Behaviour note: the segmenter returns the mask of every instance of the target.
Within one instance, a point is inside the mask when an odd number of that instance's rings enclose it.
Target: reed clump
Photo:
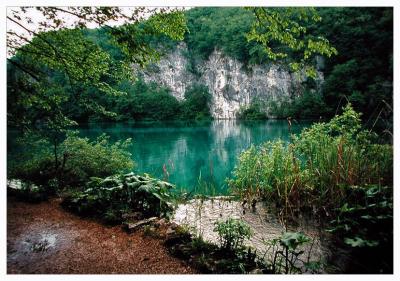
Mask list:
[[[257,198],[262,198],[268,202],[273,202],[288,214],[296,210],[311,208],[323,211],[328,214],[345,203],[349,198],[353,198],[352,193],[355,187],[365,187],[372,184],[380,186],[393,186],[393,150],[391,145],[377,144],[378,137],[375,133],[362,129],[360,113],[355,112],[349,103],[343,110],[342,114],[336,116],[328,122],[317,123],[303,130],[299,136],[292,135],[291,142],[287,143],[280,140],[265,143],[260,146],[252,146],[240,155],[238,163],[233,172],[233,178],[227,180],[231,191],[243,199],[250,200]]]

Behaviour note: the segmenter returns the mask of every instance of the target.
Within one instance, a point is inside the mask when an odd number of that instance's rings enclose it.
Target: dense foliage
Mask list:
[[[173,209],[172,201],[169,189],[174,188],[171,184],[151,178],[147,175],[141,176],[130,173],[125,175],[119,174],[104,178],[94,178],[88,183],[85,190],[72,193],[64,200],[63,204],[65,207],[85,216],[96,216],[110,223],[120,223],[128,219],[133,212],[139,212],[141,217],[162,216],[169,216]]]
[[[302,132],[299,136],[293,136],[292,142],[288,145],[284,144],[281,140],[269,142],[257,148],[253,146],[240,155],[239,162],[234,171],[234,177],[229,182],[232,189],[243,197],[249,197],[260,196],[278,203],[283,207],[291,208],[317,205],[326,209],[332,209],[340,206],[347,198],[350,186],[365,186],[371,184],[378,184],[379,186],[392,185],[393,152],[391,146],[374,144],[375,135],[369,131],[361,130],[360,114],[356,113],[349,104],[342,115],[334,117],[329,123],[317,123]]]
[[[104,107],[98,104],[97,100],[91,94],[98,93],[116,96],[123,94],[115,88],[121,80],[132,80],[132,72],[130,68],[132,63],[143,66],[158,58],[159,54],[146,37],[168,36],[173,40],[181,40],[186,30],[185,18],[180,11],[150,13],[148,20],[144,21],[137,15],[147,11],[139,7],[133,11],[131,16],[127,16],[117,8],[95,8],[78,7],[74,8],[38,7],[39,13],[46,17],[43,28],[51,31],[40,33],[30,30],[28,24],[31,19],[25,15],[31,8],[25,8],[13,10],[7,18],[34,36],[31,40],[9,30],[9,48],[16,48],[13,44],[22,40],[28,43],[17,48],[13,57],[8,59],[10,70],[10,77],[14,76],[15,79],[8,81],[8,95],[13,96],[8,104],[10,108],[16,106],[22,111],[9,111],[9,123],[22,129],[35,129],[38,122],[52,129],[64,129],[77,121],[74,115],[74,109],[67,110],[72,105],[80,111],[88,111],[100,115],[104,114],[113,115]],[[61,12],[78,17],[73,29],[53,30],[64,24],[64,18],[57,13]],[[103,40],[93,40],[92,32],[87,32],[86,25],[92,21],[105,26],[99,32]],[[121,17],[127,24],[112,28],[106,24],[109,19],[117,20]],[[35,112],[35,118],[27,118],[26,112]],[[17,77],[11,73],[16,71],[20,72]]]
[[[337,54],[319,62],[318,68],[324,70],[325,82],[322,86],[322,95],[309,89],[317,89],[312,82],[306,81],[304,93],[294,95],[289,99],[267,105],[269,115],[277,117],[311,118],[330,117],[346,102],[352,102],[356,110],[363,113],[363,117],[370,127],[374,127],[389,134],[392,128],[392,85],[393,59],[392,8],[317,8],[318,15],[312,10],[280,9],[245,9],[233,8],[194,8],[185,12],[188,31],[183,38],[188,47],[188,70],[198,74],[198,65],[216,49],[244,63],[244,67],[250,70],[252,65],[272,62],[271,54],[287,54],[286,64],[300,59],[297,48],[316,34],[325,36],[337,50]],[[179,107],[177,101],[169,97],[168,89],[133,81],[127,68],[122,62],[128,58],[124,41],[131,42],[132,38],[124,38],[122,34],[135,34],[136,45],[159,50],[157,54],[151,51],[145,53],[150,57],[158,57],[176,46],[176,36],[167,36],[151,27],[160,23],[149,22],[123,27],[118,31],[112,31],[107,27],[91,30],[85,29],[45,33],[20,50],[8,63],[8,92],[9,124],[34,124],[37,119],[47,122],[62,112],[68,119],[80,122],[99,120],[194,119],[210,115],[199,108],[194,109],[195,113],[184,112],[185,106]],[[282,41],[284,33],[271,30],[258,34],[260,30],[253,24],[262,18],[281,20],[293,29],[286,34],[288,38],[298,38],[295,45]],[[62,47],[64,60],[72,62],[65,67],[53,52],[42,58],[39,51],[47,46],[43,38],[58,48]],[[262,40],[264,34],[269,34],[270,53],[266,52]],[[79,57],[86,57],[86,62],[80,61]],[[96,69],[91,68],[92,63],[96,65]],[[282,36],[274,38],[275,33]],[[59,123],[64,124],[59,117]]]
[[[277,118],[284,118],[291,117],[299,119],[312,119],[317,120],[322,117],[326,117],[329,112],[329,109],[325,103],[321,94],[317,92],[313,91],[306,90],[300,96],[296,96],[291,99],[283,98],[278,101],[271,101],[268,106],[269,114]]]
[[[185,94],[185,100],[182,104],[182,109],[180,118],[185,119],[193,120],[211,119],[210,108],[210,104],[211,96],[206,86],[201,84],[193,84],[190,88],[186,89]]]
[[[118,120],[156,120],[175,119],[178,114],[179,114],[180,106],[179,102],[170,94],[168,89],[157,85],[153,83],[151,84],[146,84],[141,78],[135,83],[133,84],[127,81],[124,82],[119,85],[119,89],[124,90],[127,94],[113,101],[115,111],[119,112]]]
[[[368,263],[370,272],[391,272],[392,257],[390,250],[393,244],[393,228],[392,224],[393,204],[393,146],[376,144],[376,134],[362,129],[360,116],[348,103],[342,115],[336,116],[328,123],[317,123],[306,129],[298,136],[292,136],[291,143],[285,144],[280,140],[266,143],[258,148],[253,146],[240,155],[238,165],[234,168],[233,178],[228,181],[233,192],[248,200],[259,197],[276,204],[285,219],[292,218],[299,211],[319,211],[322,216],[334,218],[330,230],[336,233],[348,247],[358,248],[355,251],[364,265]],[[380,257],[378,262],[373,262],[363,257],[372,253]],[[365,268],[359,269],[356,264],[351,270],[364,272]]]
[[[335,215],[327,231],[336,235],[341,241],[345,247],[349,248],[353,255],[358,258],[350,263],[346,271],[350,272],[377,273],[392,273],[393,255],[393,191],[392,187],[373,185],[363,187],[353,186],[352,191],[351,198],[339,208],[335,211]],[[370,259],[371,253],[374,255],[375,259]]]
[[[242,107],[240,109],[237,117],[238,119],[247,120],[260,120],[267,119],[267,116],[265,112],[263,112],[261,104],[254,102],[249,105],[250,106]]]
[[[266,253],[264,255],[264,259],[268,269],[273,273],[283,273],[287,274],[300,273],[320,273],[323,267],[321,261],[311,260],[310,257],[310,253],[312,246],[306,253],[304,246],[309,243],[311,239],[302,232],[284,232],[280,237],[263,242],[268,246]]]
[[[393,87],[393,8],[321,8],[319,11],[323,22],[312,27],[324,33],[340,53],[326,61],[325,74],[326,80],[323,91],[325,100],[334,112],[340,103],[344,104],[346,99],[351,102],[356,110],[364,113],[365,118],[376,117],[383,107],[386,119],[392,112],[385,106],[386,102],[390,107],[392,103]]]
[[[140,78],[133,84],[127,81],[119,84],[119,89],[128,93],[118,99],[105,101],[112,104],[111,110],[120,113],[115,117],[97,117],[97,121],[106,119],[110,120],[133,120],[137,121],[148,120],[198,120],[210,118],[209,104],[211,96],[206,86],[199,84],[195,84],[188,87],[185,92],[185,100],[179,101],[172,96],[168,88],[159,86],[155,83],[146,83]]]
[[[244,221],[237,219],[229,218],[224,221],[218,221],[215,226],[214,231],[218,233],[219,238],[221,245],[221,247],[225,248],[229,250],[237,250],[241,248],[245,239],[249,239],[252,234],[249,224],[248,226]]]
[[[240,60],[246,63],[250,60],[250,55],[249,50],[255,46],[255,43],[248,43],[245,34],[249,31],[254,18],[253,14],[249,11],[244,10],[240,8],[195,8],[186,12],[187,22],[189,31],[184,38],[187,44],[190,52],[190,56],[205,60],[216,48],[222,50],[227,55]],[[262,56],[260,51],[261,59],[267,59],[266,54]],[[229,24],[226,23],[229,18]]]
[[[225,54],[242,62],[246,65],[259,64],[285,58],[292,70],[296,71],[302,68],[306,69],[308,75],[315,76],[314,67],[307,63],[316,54],[331,56],[337,52],[322,35],[314,36],[308,32],[306,26],[321,20],[314,8],[265,8],[261,7],[244,9],[237,7],[230,8],[194,8],[186,12],[189,31],[186,35],[185,40],[190,51],[190,55],[204,60],[217,48]],[[226,24],[226,19],[229,19],[229,24]]]
[[[270,60],[275,61],[278,59],[286,59],[286,64],[290,65],[290,69],[299,73],[301,71],[309,77],[316,78],[317,74],[313,60],[319,55],[330,57],[337,54],[337,50],[332,46],[322,33],[314,34],[308,29],[308,25],[319,23],[321,19],[315,8],[309,7],[295,7],[272,8],[257,7],[251,8],[256,18],[249,33],[245,37],[250,41],[255,41],[261,45],[263,52],[265,52]]]
[[[32,138],[32,135],[28,135],[26,139],[19,140],[22,144],[18,153],[14,153],[8,159],[8,177],[21,179],[49,189],[49,192],[53,192],[60,188],[68,186],[75,187],[83,186],[91,177],[104,177],[117,173],[131,170],[134,164],[129,153],[126,149],[131,143],[129,139],[125,141],[120,141],[111,144],[108,137],[103,135],[92,141],[86,138],[79,138],[76,133],[69,133],[65,139],[55,151],[49,142],[41,138]]]
[[[313,94],[309,91],[305,91],[305,97],[299,96],[275,105],[272,115],[284,118],[289,116],[301,118],[329,117],[335,114],[340,106],[349,101],[353,104],[357,111],[364,113],[363,117],[371,127],[379,116],[378,121],[375,125],[391,130],[393,64],[393,8],[318,8],[318,12],[322,21],[305,23],[304,27],[312,34],[321,34],[326,37],[339,53],[326,59],[319,67],[324,71],[325,81],[322,91],[323,95]],[[238,8],[195,8],[186,12],[189,32],[185,37],[193,64],[196,64],[196,57],[203,59],[208,57],[215,48],[222,50],[224,54],[237,59],[247,65],[272,62],[261,45],[253,41],[247,41],[246,33],[250,32],[255,16],[251,11]],[[293,51],[284,48],[290,57],[296,57]],[[272,47],[280,46],[272,42]]]

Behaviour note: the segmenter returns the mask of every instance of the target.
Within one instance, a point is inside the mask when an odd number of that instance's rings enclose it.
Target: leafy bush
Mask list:
[[[325,103],[321,94],[319,93],[314,93],[309,91],[305,91],[302,95],[294,99],[290,108],[290,116],[292,117],[304,119],[317,119],[322,116],[326,116],[328,111],[328,107]]]
[[[364,265],[361,270],[357,264],[352,265],[353,272],[371,272],[391,273],[393,261],[393,195],[392,188],[383,186],[370,185],[365,187],[353,186],[350,196],[359,200],[350,200],[355,202],[346,203],[336,210],[336,216],[330,223],[330,228],[326,230],[333,233],[343,241],[343,247],[347,247],[356,256],[359,263]],[[369,258],[372,254],[375,258],[372,260]]]
[[[243,221],[238,219],[229,218],[225,221],[220,221],[216,222],[216,227],[215,225],[214,231],[218,233],[220,242],[222,247],[230,250],[235,251],[241,248],[245,239],[249,239],[252,234],[250,227]]]
[[[119,84],[119,89],[127,93],[125,96],[119,97],[119,99],[115,101],[114,111],[118,112],[122,116],[118,117],[123,120],[161,120],[176,119],[180,112],[180,104],[178,100],[172,96],[169,89],[158,85],[154,83],[145,83],[143,79],[139,78],[133,85],[130,81],[124,81]],[[106,103],[110,103],[110,101],[105,101]]]
[[[265,113],[261,109],[261,105],[258,103],[251,103],[249,106],[245,107],[241,107],[238,113],[238,119],[247,120],[259,120],[266,119],[267,117]]]
[[[128,94],[121,97],[116,101],[114,111],[121,114],[118,118],[122,120],[177,120],[181,119],[188,120],[211,119],[209,107],[211,96],[206,85],[196,83],[188,87],[185,92],[185,100],[179,101],[172,95],[170,89],[160,86],[155,83],[147,83],[141,78],[133,84],[128,81],[120,82],[120,90]]]
[[[274,118],[281,119],[286,118],[290,116],[292,116],[292,103],[290,99],[286,97],[281,97],[276,100],[271,100],[268,104],[269,115],[273,116]]]
[[[50,179],[54,178],[54,172],[55,168],[54,161],[54,157],[52,153],[50,143],[44,140],[29,136],[18,140],[13,145],[13,151],[8,154],[7,163],[8,164],[7,175],[8,179],[20,179],[26,182],[31,182],[40,186],[46,184]]]
[[[104,179],[98,178],[94,178],[88,183],[87,188],[83,191],[78,191],[73,193],[64,199],[63,206],[82,215],[90,215],[97,216],[109,222],[122,222],[124,214],[136,211],[142,213],[145,217],[158,216],[169,216],[173,210],[172,199],[169,190],[174,187],[171,184],[151,178],[148,175],[140,176],[131,173],[123,175],[116,175],[108,177]]]
[[[76,132],[68,135],[61,147],[62,152],[66,159],[64,167],[64,173],[75,178],[75,182],[80,183],[84,183],[92,177],[105,177],[117,173],[131,170],[134,166],[130,152],[127,150],[131,144],[131,138],[124,141],[118,141],[112,144],[110,143],[109,136],[103,134],[93,141],[91,141],[87,138],[82,138],[78,137]]]
[[[278,205],[289,209],[296,207],[315,206],[320,209],[332,210],[342,205],[347,197],[346,188],[356,185],[363,186],[373,183],[380,185],[392,185],[393,152],[391,146],[374,144],[375,134],[361,130],[360,114],[356,113],[349,104],[344,110],[343,114],[335,117],[328,123],[318,123],[306,129],[298,136],[292,136],[292,143],[286,144],[280,140],[268,142],[257,148],[253,146],[241,154],[238,163],[233,172],[233,178],[228,181],[231,190],[243,197],[261,196],[278,203]]]
[[[234,171],[234,178],[228,181],[232,191],[244,198],[262,197],[269,202],[275,202],[284,215],[293,217],[296,211],[316,209],[323,215],[335,218],[331,230],[357,253],[355,260],[362,260],[372,272],[391,272],[393,233],[392,225],[393,163],[393,146],[376,144],[376,134],[362,129],[360,115],[347,104],[342,115],[336,116],[328,123],[318,123],[306,129],[298,136],[292,136],[292,143],[286,144],[281,141],[268,142],[258,148],[254,146],[240,154],[239,162]],[[365,256],[378,255],[380,262],[368,261]],[[289,269],[285,266],[285,272]]]
[[[311,261],[309,253],[307,259],[303,260],[302,258],[305,253],[304,248],[305,245],[310,242],[310,238],[301,232],[284,232],[280,237],[267,241],[263,242],[269,247],[263,256],[263,262],[272,273],[284,273],[286,274],[306,272],[317,273],[321,270],[322,265],[320,261]],[[311,251],[312,247],[308,250]]]
[[[55,155],[49,142],[41,139],[32,139],[29,137],[21,142],[20,152],[9,156],[9,169],[8,174],[9,178],[16,178],[31,182],[41,186],[82,186],[92,177],[105,177],[117,173],[131,170],[134,164],[127,149],[131,143],[130,139],[111,144],[108,137],[103,134],[95,140],[91,141],[87,138],[82,138],[77,136],[77,132],[69,132],[66,138],[59,146]]]
[[[182,109],[180,119],[198,120],[207,119],[211,119],[210,110],[209,104],[211,99],[211,95],[208,90],[207,86],[200,84],[193,84],[192,86],[187,88],[185,92],[185,99],[181,106]]]
[[[324,101],[322,94],[315,92],[311,92],[308,87],[302,94],[291,99],[287,99],[283,98],[279,102],[275,101],[271,101],[269,104],[269,114],[277,118],[283,118],[292,117],[302,119],[312,119],[316,120],[323,116],[326,116],[330,109]]]
[[[323,86],[323,92],[325,103],[330,105],[332,114],[341,103],[347,99],[351,102],[356,110],[362,112],[366,118],[376,119],[378,115],[388,120],[393,112],[386,112],[384,102],[392,106],[393,93],[393,8],[362,8],[356,7],[336,8],[324,8],[318,9],[323,20],[313,27],[320,32],[338,49],[338,55],[326,61],[325,72],[325,82]],[[368,48],[363,47],[368,44]]]

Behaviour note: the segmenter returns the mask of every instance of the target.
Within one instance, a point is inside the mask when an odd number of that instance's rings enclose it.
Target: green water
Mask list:
[[[289,140],[289,132],[287,120],[250,121],[242,122],[234,120],[216,120],[202,124],[193,124],[189,125],[175,122],[125,124],[127,123],[86,125],[79,128],[81,136],[93,138],[103,133],[110,135],[111,140],[116,140],[132,138],[133,144],[131,149],[132,157],[136,164],[135,171],[141,173],[148,173],[153,176],[175,183],[178,188],[198,193],[219,194],[226,194],[227,188],[224,180],[229,177],[237,161],[238,155],[252,144],[256,145],[266,141],[280,138],[284,140]],[[310,123],[292,124],[292,133],[297,133]]]

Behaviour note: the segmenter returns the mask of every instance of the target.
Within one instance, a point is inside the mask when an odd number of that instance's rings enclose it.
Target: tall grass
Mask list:
[[[265,143],[259,147],[252,146],[241,154],[237,165],[234,170],[232,179],[228,180],[228,184],[233,192],[243,198],[251,199],[255,197],[261,197],[268,201],[274,202],[288,210],[298,208],[314,206],[326,210],[339,207],[348,197],[352,186],[364,186],[372,184],[392,186],[393,153],[392,146],[375,144],[376,135],[372,133],[361,129],[361,123],[360,114],[354,111],[349,103],[344,109],[343,115],[335,116],[329,123],[318,123],[306,129],[298,136],[292,136],[291,142],[287,144],[280,140]]]

